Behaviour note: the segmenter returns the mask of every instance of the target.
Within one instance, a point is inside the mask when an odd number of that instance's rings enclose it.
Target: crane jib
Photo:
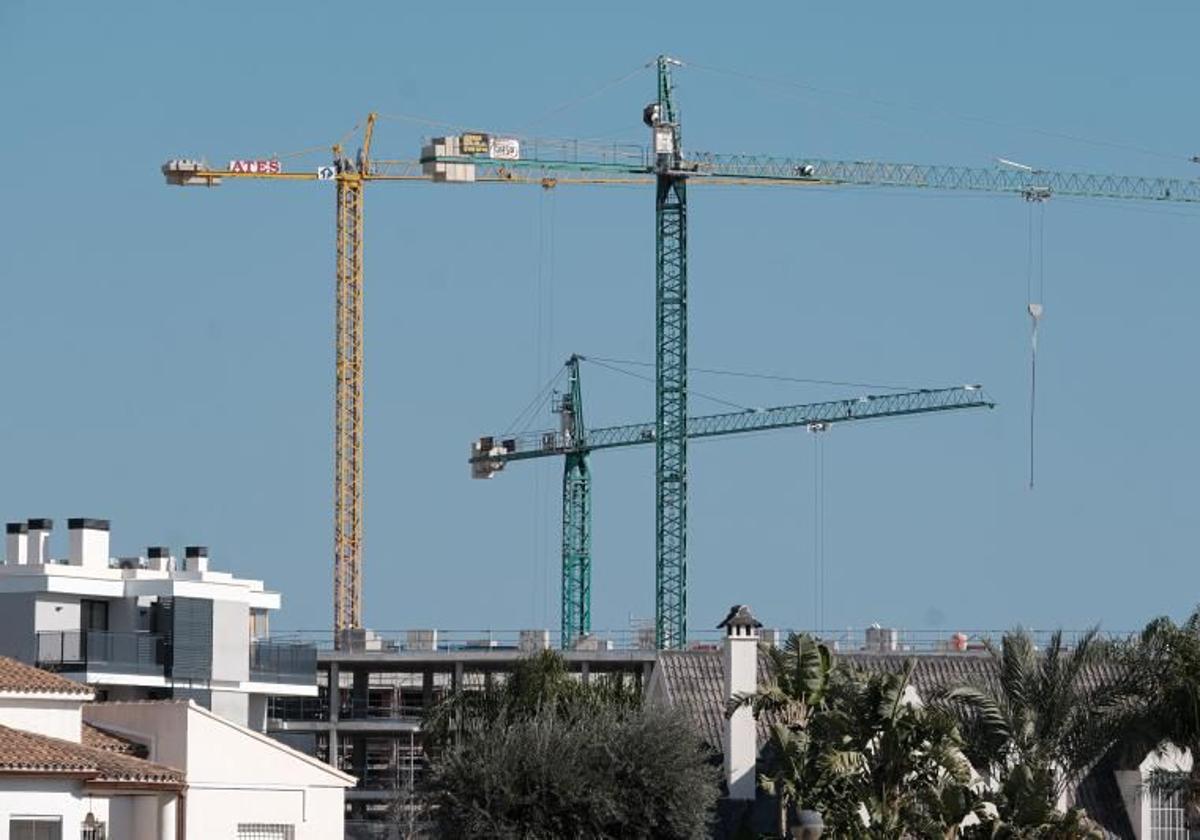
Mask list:
[[[697,438],[770,431],[798,427],[975,408],[994,408],[994,404],[978,385],[867,396],[858,398],[692,417],[687,420],[687,438]],[[656,439],[655,423],[639,423],[589,429],[583,439],[566,436],[560,431],[547,431],[516,436],[495,436],[482,438],[474,444],[469,463],[473,465],[492,464],[631,446],[653,444]]]
[[[1200,180],[1032,169],[989,168],[869,161],[846,161],[789,157],[692,153],[680,161],[673,173],[699,180],[769,181],[786,183],[976,191],[1024,195],[1031,192],[1065,196],[1200,203]],[[470,156],[433,156],[421,159],[421,164],[461,164],[475,166],[479,180],[488,180],[494,169],[535,173],[605,172],[615,176],[643,177],[655,171],[647,152],[642,160],[632,160],[628,154],[619,155],[600,152],[593,157],[527,157],[518,161],[493,162]]]

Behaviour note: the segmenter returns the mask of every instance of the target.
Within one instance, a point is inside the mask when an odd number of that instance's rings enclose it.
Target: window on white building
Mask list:
[[[238,824],[237,840],[294,840],[294,827],[289,824]]]
[[[9,840],[62,840],[62,825],[60,817],[37,816],[23,816],[9,820]]]
[[[250,624],[250,634],[251,638],[256,640],[269,638],[269,617],[268,610],[261,608],[251,608],[249,616]]]
[[[1151,830],[1149,836],[1150,840],[1187,840],[1188,832],[1185,826],[1182,792],[1176,791],[1164,791],[1150,790],[1149,794]]]

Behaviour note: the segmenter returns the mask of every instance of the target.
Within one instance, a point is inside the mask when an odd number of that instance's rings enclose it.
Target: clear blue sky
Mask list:
[[[170,156],[247,157],[330,145],[371,110],[464,126],[645,143],[640,107],[653,96],[652,75],[634,70],[660,51],[691,63],[677,74],[686,149],[988,165],[995,155],[1052,168],[1196,177],[1200,139],[1193,50],[1200,12],[1192,3],[845,4],[778,4],[740,11],[729,4],[57,3],[0,1],[0,196],[0,352],[5,358],[3,518],[109,516],[116,553],[133,554],[150,544],[208,543],[216,566],[263,578],[286,599],[277,627],[326,629],[331,617],[333,194],[326,184],[229,183],[213,191],[167,189],[157,169]],[[1198,210],[1055,199],[1045,209],[1045,319],[1041,338],[1037,489],[1028,491],[1027,205],[1018,198],[725,188],[691,193],[691,358],[694,365],[889,384],[985,383],[998,410],[834,429],[825,443],[826,624],[842,627],[881,622],[907,628],[1134,627],[1157,613],[1184,614],[1200,597],[1195,380]],[[558,463],[522,464],[488,482],[471,482],[465,460],[471,438],[504,428],[569,352],[648,361],[653,351],[653,197],[646,189],[384,186],[371,188],[367,208],[366,619],[374,628],[557,626]],[[747,602],[770,625],[812,625],[813,441],[800,432],[694,445],[691,458],[690,619],[693,629],[713,626],[731,602]],[[615,629],[653,613],[653,451],[644,449],[595,457],[594,626]],[[584,369],[591,424],[651,418],[651,386],[595,367]],[[755,406],[855,394],[859,391],[696,375],[693,388]],[[387,118],[375,133],[379,156],[412,157],[434,125]],[[286,165],[316,166],[323,152]]]

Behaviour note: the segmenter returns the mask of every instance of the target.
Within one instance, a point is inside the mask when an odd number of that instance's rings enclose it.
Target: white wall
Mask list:
[[[34,628],[36,632],[61,631],[79,631],[81,627],[80,596],[39,593],[37,597]]]
[[[213,601],[213,643],[212,674],[213,680],[244,681],[249,679],[249,608],[247,604],[229,601]],[[240,720],[246,720],[244,712]]]
[[[149,745],[151,760],[184,770],[187,776],[186,823],[189,839],[234,837],[237,823],[281,823],[295,826],[297,840],[328,840],[343,836],[344,788],[353,784],[324,764],[300,754],[267,737],[250,732],[204,710],[179,702],[155,703],[104,703],[85,706],[84,719]]]
[[[9,840],[9,820],[23,816],[61,816],[64,838],[78,837],[81,824],[90,807],[96,818],[107,822],[109,817],[108,798],[99,795],[90,799],[82,793],[82,782],[74,779],[41,778],[37,779],[4,776],[0,776],[0,840]],[[110,836],[116,837],[121,836],[110,832]]]
[[[339,840],[344,834],[342,789],[322,789],[288,788],[272,789],[190,785],[187,796],[187,830],[189,838],[235,838],[238,823],[275,823],[295,826],[295,840]]]
[[[236,723],[246,725],[249,721],[249,696],[243,692],[220,691],[214,689],[211,693],[208,707],[215,713]]]
[[[140,796],[131,799],[129,814],[133,820],[126,827],[127,835],[117,835],[114,829],[109,836],[115,838],[123,836],[132,840],[158,840],[158,822],[159,800],[158,796]]]
[[[81,696],[67,696],[62,699],[33,699],[26,697],[0,697],[0,725],[79,743],[81,736]]]
[[[83,710],[83,720],[148,746],[148,760],[180,770],[186,770],[187,748],[188,704],[181,702],[111,702],[87,704]]]
[[[267,723],[268,697],[262,694],[249,695],[246,727],[259,732],[265,732]]]

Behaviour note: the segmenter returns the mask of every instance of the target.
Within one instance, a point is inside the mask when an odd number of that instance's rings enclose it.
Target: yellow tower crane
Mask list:
[[[348,159],[341,144],[332,145],[332,162],[307,171],[287,172],[278,157],[230,160],[225,169],[213,169],[204,159],[171,159],[161,167],[168,185],[210,187],[219,185],[226,179],[247,179],[271,181],[328,181],[336,185],[336,230],[334,504],[334,640],[339,649],[348,643],[348,633],[362,630],[363,436],[363,264],[364,188],[368,182],[453,181],[461,177],[453,166],[448,177],[444,167],[427,165],[411,159],[371,159],[370,154],[377,114],[371,112],[364,122],[362,144],[354,160]],[[618,180],[588,173],[564,174],[552,178],[541,174],[528,176],[501,165],[476,171],[472,165],[470,180],[481,182],[535,183],[549,189],[559,183],[614,183],[647,182],[651,179],[622,173]]]
[[[168,184],[183,186],[218,186],[225,178],[279,181],[329,181],[336,184],[335,423],[334,534],[334,617],[335,645],[344,646],[347,632],[362,629],[363,442],[363,190],[368,181],[396,181],[427,180],[416,165],[401,161],[370,162],[370,151],[376,115],[371,113],[365,123],[361,148],[353,162],[346,157],[340,144],[332,146],[333,162],[305,172],[285,172],[279,159],[231,160],[225,170],[211,169],[206,162],[187,159],[170,160],[161,167]]]

